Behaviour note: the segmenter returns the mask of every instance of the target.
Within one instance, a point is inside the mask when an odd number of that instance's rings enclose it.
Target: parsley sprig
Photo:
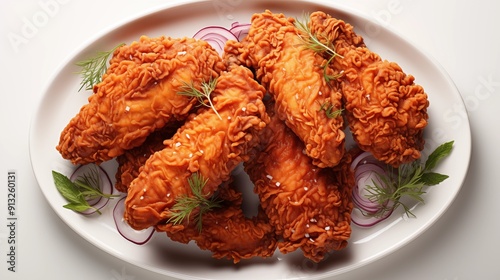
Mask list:
[[[386,175],[378,174],[381,184],[374,181],[372,185],[367,186],[368,195],[368,199],[377,203],[382,206],[378,212],[373,215],[378,217],[382,216],[388,211],[392,211],[400,206],[404,208],[405,213],[409,216],[415,217],[409,206],[402,202],[400,198],[409,197],[418,202],[424,203],[423,195],[426,193],[423,187],[436,185],[446,180],[449,176],[432,171],[440,161],[451,153],[454,141],[450,141],[443,144],[436,148],[428,157],[424,165],[420,160],[401,165],[396,169],[392,167],[388,167],[388,171]]]
[[[194,219],[197,228],[201,233],[202,227],[202,216],[207,212],[211,211],[212,209],[221,207],[221,200],[219,200],[215,194],[211,198],[207,198],[203,195],[202,191],[209,179],[205,179],[201,174],[197,172],[192,174],[190,178],[187,179],[192,192],[192,196],[184,195],[177,198],[176,202],[171,209],[171,216],[166,223],[172,222],[174,225],[182,223],[186,218],[188,222],[193,211],[197,208],[200,208]]]

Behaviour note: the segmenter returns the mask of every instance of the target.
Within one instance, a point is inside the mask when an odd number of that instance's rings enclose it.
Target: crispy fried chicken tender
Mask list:
[[[183,229],[184,225],[180,224],[166,223],[172,215],[171,209],[179,197],[193,195],[187,179],[196,172],[208,181],[202,191],[204,196],[208,197],[212,196],[222,182],[228,180],[231,172],[240,162],[248,159],[247,151],[259,143],[257,135],[266,125],[269,120],[265,107],[262,101],[265,89],[253,79],[252,71],[243,67],[235,67],[229,72],[223,72],[217,80],[217,84],[212,96],[215,109],[219,115],[211,108],[204,108],[197,114],[192,114],[183,126],[179,128],[173,137],[165,141],[166,148],[155,153],[147,160],[139,175],[130,185],[126,201],[125,219],[134,229],[143,229],[154,225],[158,231],[174,232]]]
[[[353,206],[351,195],[352,188],[354,184],[354,176],[350,168],[351,157],[347,152],[340,163],[334,168],[319,168],[313,164],[313,160],[303,153],[304,146],[302,142],[277,116],[273,111],[273,106],[268,106],[268,112],[272,120],[261,135],[263,142],[251,160],[245,163],[245,169],[255,185],[255,191],[259,196],[261,205],[268,217],[271,225],[275,227],[276,233],[281,239],[277,246],[282,253],[289,253],[300,248],[306,257],[316,262],[322,260],[326,254],[332,250],[340,250],[346,247],[351,233],[351,214]]]
[[[167,234],[172,240],[184,243],[195,241],[198,246],[204,250],[209,250],[213,252],[213,257],[220,259],[225,258],[232,259],[234,263],[238,263],[243,259],[247,259],[258,256],[264,258],[272,256],[276,250],[277,238],[273,227],[270,225],[267,217],[260,207],[256,217],[246,217],[241,207],[242,203],[242,194],[234,189],[234,184],[231,180],[223,183],[219,188],[217,194],[217,198],[223,201],[222,206],[205,213],[202,218],[202,225],[200,230],[192,220],[185,226],[183,230],[173,233],[167,232]]]
[[[211,78],[217,78],[225,66],[217,52],[206,42],[188,38],[175,39],[168,37],[151,38],[144,36],[138,41],[118,48],[114,53],[107,71],[102,77],[102,81],[93,87],[94,93],[88,98],[88,102],[62,131],[57,149],[65,159],[71,160],[74,164],[99,163],[109,160],[124,153],[124,151],[141,145],[149,134],[171,122],[186,118],[196,100],[177,94],[185,82],[191,82],[197,86]]]
[[[117,171],[115,175],[116,182],[115,187],[118,191],[126,193],[131,182],[139,175],[141,167],[142,167],[150,156],[154,153],[165,148],[164,140],[171,138],[177,129],[177,125],[180,126],[179,124],[163,128],[150,134],[142,145],[126,151],[121,155],[116,158],[118,165]]]
[[[344,73],[339,79],[341,83],[345,104],[347,119],[354,138],[360,148],[373,154],[376,158],[389,164],[395,166],[420,158],[420,152],[424,147],[423,131],[427,124],[428,117],[427,110],[429,102],[423,88],[419,85],[414,83],[414,77],[403,72],[402,68],[396,63],[381,59],[381,57],[364,46],[361,37],[355,34],[352,26],[323,12],[311,13],[309,25],[313,33],[318,34],[318,38],[325,38],[334,45],[335,49],[339,56],[335,57],[331,66],[335,71]]]
[[[248,35],[240,42],[227,42],[225,50],[225,59],[229,65],[234,64],[242,64],[255,70],[257,79],[266,87],[271,95],[276,101],[275,105],[277,114],[298,136],[305,144],[305,152],[314,159],[314,164],[320,167],[332,167],[339,163],[344,153],[344,141],[345,135],[343,131],[344,125],[342,117],[328,117],[324,109],[334,111],[342,109],[341,100],[342,96],[335,81],[330,84],[325,81],[322,65],[326,65],[326,59],[307,47],[301,38],[302,34],[294,25],[294,19],[286,17],[282,14],[275,14],[267,11],[263,13],[254,14]]]

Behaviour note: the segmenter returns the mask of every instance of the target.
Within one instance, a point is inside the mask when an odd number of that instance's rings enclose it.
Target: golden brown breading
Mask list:
[[[225,67],[217,52],[205,42],[189,38],[175,39],[167,37],[150,38],[143,36],[139,41],[121,47],[116,50],[106,73],[102,78],[102,82],[94,86],[94,93],[88,99],[89,103],[83,106],[80,111],[62,131],[57,149],[65,159],[70,159],[74,164],[99,163],[121,155],[124,151],[141,145],[149,134],[173,121],[185,118],[196,101],[178,94],[184,82],[193,82],[198,88],[202,81],[207,81],[211,78],[216,78]]]
[[[193,196],[187,179],[194,173],[198,172],[203,178],[208,180],[203,190],[203,194],[207,197],[211,196],[222,182],[228,180],[230,173],[236,165],[248,158],[247,151],[258,143],[259,139],[256,134],[265,127],[269,120],[262,99],[266,90],[253,79],[252,71],[243,67],[235,67],[229,72],[223,72],[217,81],[217,85],[213,94],[213,103],[221,118],[209,107],[196,114],[191,115],[186,122],[171,139],[165,141],[166,148],[152,155],[147,161],[138,177],[130,185],[127,198],[125,203],[126,207],[125,218],[133,228],[142,229],[155,225],[158,231],[171,231],[182,230],[183,225],[175,225],[166,222],[171,216],[170,208],[175,204],[177,198],[184,195]]]
[[[146,161],[153,153],[163,149],[166,146],[163,144],[164,140],[171,138],[180,124],[178,126],[174,125],[163,128],[150,134],[142,145],[138,147],[125,151],[125,153],[117,157],[116,160],[118,164],[118,168],[115,177],[116,181],[115,188],[119,191],[127,193],[130,183],[140,174],[140,168],[144,165]]]
[[[258,256],[263,258],[272,256],[276,250],[277,238],[273,228],[269,223],[268,219],[264,212],[260,208],[257,216],[248,219],[244,214],[241,208],[242,200],[242,194],[234,189],[231,182],[227,181],[220,186],[217,193],[217,198],[224,201],[222,207],[205,213],[202,218],[202,227],[200,231],[192,220],[183,230],[166,234],[173,240],[183,243],[187,243],[193,240],[202,250],[209,250],[213,252],[213,257],[219,259],[223,258],[232,259],[234,263],[238,263],[241,259],[247,259]]]
[[[328,251],[344,249],[351,234],[351,213],[353,206],[351,196],[351,191],[354,184],[354,178],[350,166],[350,156],[346,153],[340,164],[333,168],[320,169],[312,163],[312,159],[303,153],[304,145],[297,137],[272,111],[272,106],[267,106],[271,121],[261,135],[263,148],[254,158],[245,163],[245,169],[255,185],[255,191],[259,196],[261,204],[277,234],[282,238],[278,246],[281,252],[286,253],[301,249],[306,257],[317,262],[323,259]]]
[[[293,25],[294,19],[286,17],[282,14],[275,14],[268,11],[258,14],[254,14],[248,35],[240,42],[228,42],[225,49],[225,61],[229,63],[243,64],[254,69],[258,80],[265,86],[276,101],[276,111],[278,115],[298,136],[305,144],[305,152],[314,159],[314,164],[323,167],[332,167],[339,163],[344,153],[344,141],[345,135],[343,131],[344,126],[342,117],[329,118],[322,108],[330,108],[335,111],[342,109],[341,96],[335,81],[329,84],[325,81],[322,65],[326,65],[326,60],[312,50],[307,48],[299,35],[299,30]]]
[[[394,166],[420,158],[420,152],[424,146],[423,131],[427,124],[429,102],[423,88],[419,85],[415,84],[413,76],[405,74],[398,64],[381,59],[377,54],[362,45],[362,38],[354,33],[352,26],[340,20],[333,18],[322,12],[314,12],[310,18],[310,27],[313,32],[331,41],[339,55],[333,60],[332,67],[336,73],[343,71],[341,80],[347,118],[353,136],[360,148],[371,153],[378,159]]]

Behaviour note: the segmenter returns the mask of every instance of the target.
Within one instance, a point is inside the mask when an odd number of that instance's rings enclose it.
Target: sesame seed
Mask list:
[[[204,152],[203,150],[199,150],[199,151],[202,155]]]
[[[314,223],[318,221],[314,218],[312,218],[311,217],[310,222]]]
[[[129,112],[130,111],[130,107],[128,106],[126,106],[125,109],[125,111]]]
[[[304,190],[307,191],[308,191],[308,187],[304,187]]]
[[[229,117],[226,119],[231,120],[231,116],[227,116]]]
[[[143,200],[144,198],[144,196],[141,196],[140,199]]]
[[[171,195],[171,193],[169,193],[165,196],[170,197]]]
[[[186,138],[189,139],[190,139],[190,135],[186,133]]]
[[[309,228],[311,226],[308,224],[306,224],[306,227]]]
[[[320,95],[321,97],[322,93],[321,90],[320,92],[319,90],[318,95]]]
[[[282,184],[280,182],[276,182],[275,186],[276,185],[278,187]]]
[[[309,238],[309,241],[314,242],[316,242],[311,238]]]
[[[244,113],[246,111],[246,107],[244,107],[241,109]]]
[[[146,188],[145,189],[144,187],[143,192],[146,192]]]
[[[180,147],[181,145],[181,143],[180,142],[176,142],[175,145],[176,147]]]
[[[265,176],[270,180],[274,179],[273,178],[272,176],[268,174],[268,175]]]
[[[193,156],[193,154],[191,152],[189,155],[189,158],[192,158]]]
[[[324,229],[327,231],[330,230],[330,226],[326,226]]]
[[[311,236],[307,233],[306,232],[304,236],[307,238],[309,238]]]
[[[176,54],[179,55],[184,55],[188,52],[184,51],[180,51]]]

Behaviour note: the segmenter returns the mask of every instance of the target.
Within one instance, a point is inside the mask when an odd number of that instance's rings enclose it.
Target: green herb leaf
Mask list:
[[[326,55],[328,58],[326,62],[322,65],[324,78],[327,83],[338,78],[343,75],[343,71],[336,75],[328,75],[327,73],[328,67],[332,60],[337,56],[341,57],[335,50],[334,46],[330,44],[327,38],[322,36],[319,34],[314,34],[309,27],[308,22],[309,18],[308,14],[303,16],[303,21],[296,19],[294,23],[295,26],[299,32],[298,35],[303,42],[305,47],[321,55]],[[328,43],[322,43],[322,40],[326,42]]]
[[[335,109],[335,107],[328,101],[327,101],[322,104],[320,104],[320,107],[318,111],[324,111],[327,117],[330,118],[334,118],[338,117],[342,115],[343,109]]]
[[[215,108],[210,97],[211,93],[215,90],[217,83],[217,79],[211,79],[207,82],[202,82],[201,86],[201,90],[196,88],[192,81],[190,83],[184,82],[180,92],[178,94],[196,98],[201,105],[212,108],[221,121],[222,119],[221,117]],[[205,104],[205,98],[209,102]]]
[[[106,72],[107,68],[107,64],[108,58],[116,49],[120,47],[125,44],[122,43],[115,47],[109,51],[99,52],[93,57],[77,62],[76,65],[82,68],[79,73],[82,77],[81,85],[78,91],[80,91],[84,88],[86,90],[91,90],[95,84],[99,83],[102,79],[102,75]]]
[[[174,224],[180,224],[186,219],[189,221],[192,212],[197,208],[199,208],[198,214],[194,219],[197,228],[201,233],[202,227],[202,218],[203,214],[215,208],[221,207],[221,202],[215,195],[210,198],[206,198],[203,194],[202,191],[209,179],[204,179],[202,175],[197,172],[192,174],[190,178],[188,178],[188,183],[191,189],[193,196],[184,195],[178,198],[177,199],[175,204],[171,209],[171,216],[166,223],[172,222]]]
[[[65,205],[63,205],[63,207],[74,211],[81,212],[85,211],[91,208],[91,206],[83,204],[73,203],[69,203]]]
[[[431,186],[436,185],[442,182],[450,176],[442,174],[441,174],[433,172],[427,172],[423,174],[422,173],[421,180],[426,186]]]
[[[91,169],[90,173],[83,174],[83,175],[73,182],[66,176],[56,171],[52,171],[55,186],[59,192],[69,203],[62,207],[79,212],[94,208],[89,205],[88,201],[95,198],[102,197],[109,198],[118,197],[118,195],[105,194],[101,192],[100,175],[97,166],[95,169]],[[97,213],[101,214],[100,210],[95,209]]]
[[[425,164],[425,168],[423,168],[427,171],[434,169],[438,162],[443,158],[450,154],[454,143],[454,141],[450,141],[443,144],[436,148],[429,156]]]
[[[58,172],[54,171],[52,171],[52,173],[55,185],[60,194],[69,202],[71,203],[80,204],[82,203],[82,198],[77,188],[75,188],[74,184],[69,178],[62,174]]]
[[[410,163],[402,164],[395,170],[388,165],[386,174],[377,174],[379,179],[382,184],[373,181],[371,185],[366,186],[368,193],[367,198],[371,201],[377,202],[381,207],[379,211],[373,216],[383,216],[388,211],[392,211],[400,206],[404,208],[405,213],[409,216],[415,216],[411,211],[409,207],[399,200],[403,197],[408,197],[418,202],[424,202],[422,195],[425,194],[424,187],[429,186],[436,185],[447,179],[449,176],[430,171],[436,167],[440,160],[449,155],[452,149],[453,141],[451,141],[441,145],[432,152],[423,166],[419,160]],[[388,207],[384,205],[392,205]]]

